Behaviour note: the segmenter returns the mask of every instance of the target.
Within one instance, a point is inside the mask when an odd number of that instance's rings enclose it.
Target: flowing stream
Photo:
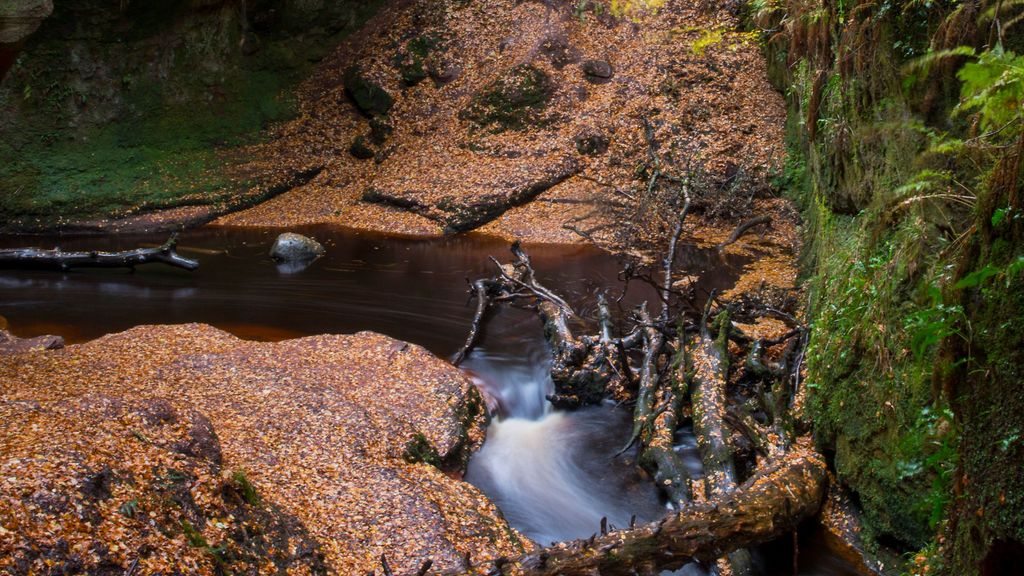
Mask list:
[[[141,267],[136,272],[95,270],[66,273],[0,270],[0,323],[20,337],[57,333],[73,344],[140,324],[205,322],[251,340],[279,340],[313,334],[373,330],[421,345],[447,358],[461,345],[473,314],[465,280],[493,274],[489,256],[507,259],[506,242],[474,235],[431,240],[398,239],[328,227],[294,229],[323,241],[328,255],[301,271],[275,265],[266,254],[278,230],[244,230],[207,227],[182,234],[179,253],[200,260],[201,268],[192,273],[156,265]],[[532,312],[505,306],[490,317],[479,346],[462,365],[498,403],[484,446],[471,460],[466,478],[494,501],[512,525],[538,543],[586,537],[599,530],[602,517],[615,527],[655,519],[667,511],[654,485],[637,472],[632,451],[620,452],[629,437],[630,413],[609,404],[571,412],[553,411],[544,396],[552,390],[547,371],[549,357],[539,321]],[[528,246],[539,280],[568,299],[583,319],[596,319],[596,293],[607,288],[622,292],[618,261],[591,247]],[[723,261],[714,253],[684,248],[677,265],[700,278],[700,290],[725,289],[736,279],[741,260]],[[164,237],[142,236],[60,238],[0,238],[0,247],[26,246],[116,250],[163,242]],[[855,575],[861,573],[830,551],[816,530],[800,534],[799,575]],[[793,575],[792,542],[781,541],[756,553],[767,575]],[[620,304],[622,310],[658,298],[651,288],[634,280]],[[696,476],[701,470],[692,434],[683,430],[677,445]],[[678,574],[704,574],[704,569],[692,564]]]

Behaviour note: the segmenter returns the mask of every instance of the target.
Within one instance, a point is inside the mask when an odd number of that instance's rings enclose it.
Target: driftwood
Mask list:
[[[172,235],[163,245],[153,248],[146,248],[117,252],[81,251],[66,252],[59,249],[22,248],[0,250],[0,267],[39,268],[67,271],[76,268],[129,268],[150,263],[159,263],[191,271],[199,268],[199,262],[181,256],[174,250],[178,239]]]
[[[726,391],[728,368],[728,334],[730,322],[728,311],[722,311],[716,319],[718,330],[717,338],[713,338],[708,328],[706,318],[701,324],[697,345],[694,350],[693,425],[705,473],[705,482],[710,498],[722,498],[733,492],[737,485],[737,475],[732,450],[728,442],[729,433],[725,426],[727,410]],[[745,550],[735,550],[726,559],[734,575],[752,574],[754,570],[749,552]],[[709,298],[708,310],[712,302]]]

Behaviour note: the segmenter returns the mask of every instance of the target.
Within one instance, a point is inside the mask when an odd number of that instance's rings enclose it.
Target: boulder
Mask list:
[[[395,573],[414,573],[427,557],[440,569],[458,567],[467,553],[475,560],[517,555],[530,545],[510,528],[498,511],[476,488],[458,479],[469,452],[483,440],[483,401],[466,374],[419,347],[373,333],[311,337],[275,343],[247,342],[204,324],[144,326],[59,350],[0,355],[0,416],[5,424],[0,431],[0,477],[16,479],[0,485],[0,572],[51,572],[49,560],[70,571],[101,573],[138,573],[252,573],[271,562],[279,572],[365,574],[380,569],[379,556],[386,553]],[[255,534],[264,544],[248,542],[237,534]]]
[[[15,336],[6,330],[0,329],[0,354],[9,354],[34,350],[52,350],[64,347],[64,341],[62,337],[53,335],[46,335],[29,338],[20,338]]]
[[[320,243],[313,239],[299,234],[289,232],[280,234],[271,247],[270,256],[276,260],[283,262],[309,262],[316,259],[325,254],[325,249]]]
[[[368,116],[383,115],[388,113],[394,104],[394,100],[390,93],[363,73],[359,67],[350,67],[345,73],[343,79],[346,93],[360,111]]]

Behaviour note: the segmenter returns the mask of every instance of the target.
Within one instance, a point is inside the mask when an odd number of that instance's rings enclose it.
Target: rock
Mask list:
[[[56,350],[64,347],[65,343],[63,337],[52,335],[46,335],[30,338],[19,338],[0,328],[0,354],[11,354],[33,350]]]
[[[284,262],[310,262],[325,254],[325,250],[321,244],[314,239],[295,233],[282,233],[276,239],[270,250],[270,256],[276,260]]]
[[[0,5],[0,44],[11,44],[19,42],[34,32],[39,26],[53,11],[53,0],[4,0]]]
[[[383,115],[389,112],[394,103],[392,96],[381,86],[365,76],[358,67],[351,67],[345,73],[343,79],[346,93],[360,111],[368,116]]]
[[[539,47],[539,52],[546,56],[556,69],[561,69],[568,64],[577,61],[579,57],[577,50],[569,44],[568,40],[562,35],[552,35],[544,39]]]
[[[462,67],[455,62],[447,58],[439,57],[432,57],[428,62],[428,73],[433,80],[436,86],[441,86],[449,83],[457,79],[462,73]]]
[[[244,341],[206,325],[192,325],[144,326],[57,351],[0,356],[0,454],[0,478],[16,478],[0,485],[0,513],[14,552],[5,554],[6,540],[0,540],[0,572],[42,572],[48,557],[65,567],[78,560],[81,573],[125,573],[140,548],[151,551],[139,562],[159,563],[165,573],[255,573],[259,553],[276,565],[275,572],[363,574],[379,569],[379,555],[385,552],[396,574],[414,573],[426,557],[440,570],[458,567],[467,552],[476,560],[521,554],[526,546],[490,502],[468,483],[454,479],[484,435],[483,402],[466,374],[421,348],[374,333],[320,336],[274,343]],[[76,489],[94,477],[92,493],[110,496],[98,501]],[[209,550],[228,545],[224,566]],[[42,514],[33,498],[45,498],[54,512]],[[63,540],[72,545],[63,552],[52,550],[52,543]],[[78,542],[87,551],[101,546],[103,554],[75,553]],[[91,520],[52,522],[69,514]]]
[[[174,396],[125,401],[89,390],[87,382],[72,394],[59,394],[38,402],[0,402],[0,449],[4,455],[0,469],[6,481],[0,489],[0,517],[3,521],[0,544],[0,573],[9,574],[128,574],[136,564],[140,572],[150,573],[142,566],[162,566],[172,573],[254,573],[273,565],[274,572],[327,573],[320,545],[298,519],[275,503],[248,502],[234,496],[235,486],[247,476],[238,468],[229,474],[214,461],[181,453],[174,446],[188,442],[189,424],[204,417],[194,410],[183,408]],[[145,415],[154,402],[169,420],[149,420]],[[4,401],[34,392],[24,388],[3,390]],[[25,356],[43,357],[38,351]],[[6,362],[0,370],[12,367]]]
[[[601,83],[606,82],[613,76],[613,68],[609,62],[602,60],[587,60],[582,63],[581,67],[586,79],[592,83]]]
[[[370,127],[369,138],[372,143],[378,146],[383,145],[387,139],[392,133],[394,129],[387,117],[381,116],[376,116],[369,121]]]
[[[462,113],[462,117],[469,120],[481,128],[486,128],[498,132],[506,130],[521,130],[540,122],[541,114],[554,90],[553,84],[547,73],[533,65],[520,65],[511,69],[498,79],[486,86],[474,96],[470,104]]]
[[[376,153],[366,144],[366,138],[360,134],[353,141],[349,149],[349,153],[354,157],[361,160],[372,159]]]

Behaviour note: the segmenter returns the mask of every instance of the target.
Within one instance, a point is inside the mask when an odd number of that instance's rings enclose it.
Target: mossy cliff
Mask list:
[[[1024,354],[1024,256],[1022,202],[1022,137],[1019,86],[1008,91],[983,78],[988,60],[1012,60],[1021,50],[1022,35],[994,36],[993,19],[1014,17],[982,4],[848,1],[752,2],[748,21],[763,34],[773,82],[788,95],[790,159],[783,181],[803,208],[805,223],[804,267],[811,332],[807,368],[809,407],[820,447],[833,456],[839,477],[856,495],[865,513],[867,545],[885,544],[910,553],[906,571],[916,574],[997,574],[1021,560],[1024,543],[1024,395],[1021,388]],[[992,66],[1002,75],[1011,68]]]
[[[331,3],[288,0],[175,0],[153,3],[110,0],[70,0],[57,3],[52,15],[23,44],[19,55],[0,86],[0,156],[6,160],[0,168],[0,219],[13,228],[50,228],[64,222],[120,213],[127,207],[137,210],[216,202],[239,190],[238,183],[228,181],[218,168],[224,161],[218,151],[250,140],[271,123],[291,117],[293,106],[290,89],[347,34],[359,28],[380,3],[376,0],[349,0]]]

